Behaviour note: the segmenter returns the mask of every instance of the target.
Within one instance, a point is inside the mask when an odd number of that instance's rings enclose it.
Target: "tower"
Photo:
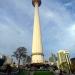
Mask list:
[[[33,35],[32,48],[32,63],[34,64],[38,64],[36,63],[42,64],[44,62],[44,58],[42,57],[44,57],[43,53],[42,42],[41,35],[40,24],[39,11],[39,7],[41,4],[41,0],[32,0],[32,3],[35,9],[34,14],[34,22]]]

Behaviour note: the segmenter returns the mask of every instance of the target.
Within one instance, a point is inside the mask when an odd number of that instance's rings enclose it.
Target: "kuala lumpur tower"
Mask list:
[[[39,7],[41,4],[41,0],[32,0],[32,3],[34,7],[34,22],[33,35],[32,48],[32,63],[38,64],[36,63],[41,64],[45,63],[44,62],[44,58],[42,45],[41,32],[40,28],[40,24],[39,11]]]

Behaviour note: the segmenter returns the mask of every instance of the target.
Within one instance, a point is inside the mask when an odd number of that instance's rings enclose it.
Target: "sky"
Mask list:
[[[42,34],[42,40],[43,46],[44,56],[47,60],[50,57],[51,53],[52,52],[56,54],[57,54],[58,50],[62,49],[67,50],[70,52],[70,56],[73,57],[75,57],[75,0],[42,0],[42,3],[39,9],[40,17],[40,22]],[[33,27],[34,15],[34,7],[32,5],[32,0],[0,0],[0,53],[4,54],[9,55],[11,56],[15,50],[19,47],[26,47],[27,49],[28,54],[30,54],[31,56],[32,44]]]

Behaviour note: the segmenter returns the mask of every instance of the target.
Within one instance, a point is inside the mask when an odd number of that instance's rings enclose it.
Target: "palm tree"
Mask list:
[[[25,58],[23,59],[25,59],[27,55],[27,49],[24,47],[21,47],[17,48],[17,49],[13,54],[12,56],[16,57],[16,58],[18,61],[18,67],[19,67],[21,59]]]

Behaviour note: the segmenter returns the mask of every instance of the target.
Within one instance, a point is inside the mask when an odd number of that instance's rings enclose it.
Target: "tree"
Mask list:
[[[70,61],[71,59],[71,69],[72,73],[75,73],[75,58],[71,58]]]
[[[27,64],[25,63],[30,63],[31,61],[31,56],[27,55],[26,58],[23,58],[23,65]]]
[[[31,61],[31,56],[27,56],[27,63],[30,63]]]
[[[52,62],[56,62],[57,58],[55,54],[51,53],[51,57],[49,57],[49,61]]]
[[[21,60],[26,58],[27,56],[27,49],[23,47],[21,47],[17,48],[17,49],[13,54],[12,56],[16,57],[16,58],[18,61],[18,66],[19,68],[20,62]]]

